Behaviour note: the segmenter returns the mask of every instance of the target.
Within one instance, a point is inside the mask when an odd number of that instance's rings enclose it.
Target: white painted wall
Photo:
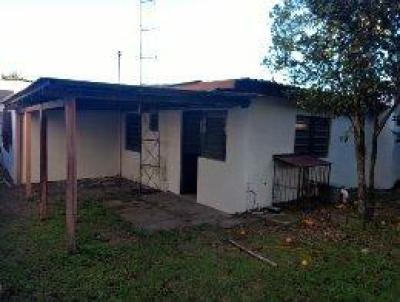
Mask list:
[[[246,144],[245,140],[246,134],[246,126],[248,122],[248,109],[243,109],[237,108],[228,111],[226,126],[226,161],[221,161],[204,158],[199,158],[198,165],[197,202],[231,213],[245,210],[246,206],[245,202],[246,198],[246,175],[245,162]]]
[[[77,152],[78,178],[90,178],[112,176],[119,175],[119,169],[119,116],[117,111],[93,110],[95,111],[77,111]],[[64,110],[52,110],[48,112],[48,150],[49,180],[52,181],[64,180],[66,175],[65,134]],[[39,182],[39,116],[38,112],[33,112],[32,117],[32,182]],[[25,179],[25,172],[23,168],[22,178],[24,182]]]
[[[331,184],[335,186],[353,187],[357,187],[357,182],[356,163],[353,136],[351,129],[350,121],[344,117],[333,119],[331,127],[331,135],[328,155],[327,160],[332,163]],[[376,169],[376,188],[381,189],[390,189],[400,177],[400,170],[395,164],[400,162],[399,144],[395,140],[395,136],[391,131],[393,121],[390,119],[380,135],[378,142],[378,155]],[[366,124],[367,148],[367,157],[369,158],[371,142],[372,122],[368,119]],[[349,134],[347,143],[343,138],[347,132]],[[369,160],[367,160],[367,176],[368,174]]]
[[[122,164],[121,173],[123,177],[135,181],[139,181],[140,154],[141,153],[131,151],[126,149],[126,139],[125,141],[126,133],[126,115],[129,113],[125,111],[122,115],[122,126],[120,130],[122,135],[121,136],[122,140],[121,141],[122,150],[121,155]],[[143,127],[143,122],[142,125]]]
[[[181,138],[182,116],[182,111],[163,111],[159,114],[161,149],[161,162],[164,185],[164,189],[177,194],[180,193],[181,169]]]
[[[266,206],[272,204],[273,158],[274,154],[293,152],[294,143],[296,109],[282,99],[268,97],[262,97],[253,101],[248,109],[236,108],[228,111],[228,115],[226,127],[227,141],[227,154],[225,162],[200,158],[199,163],[198,190],[198,202],[211,206],[230,213],[245,211],[256,206]]]
[[[293,153],[294,149],[295,126],[296,120],[296,110],[293,104],[283,99],[268,97],[256,99],[250,108],[250,115],[248,131],[247,153],[247,185],[249,193],[247,195],[247,207],[264,207],[272,204],[272,191],[274,174],[273,169],[274,165],[273,156],[277,154]]]
[[[180,193],[180,173],[181,141],[181,111],[161,111],[159,115],[160,145],[160,152],[161,156],[160,160],[161,170],[155,169],[153,174],[148,167],[150,173],[154,175],[151,182],[144,172],[142,178],[142,182],[147,185],[178,194]],[[140,154],[126,149],[125,139],[122,140],[122,176],[135,181],[139,181],[140,165]],[[153,155],[158,156],[157,147],[154,151],[156,145],[152,142],[143,141],[144,145],[142,155],[146,163],[152,162],[156,164],[157,160],[152,160],[151,156],[147,150],[153,150]],[[144,140],[154,138],[158,135],[149,130],[149,114],[143,114],[142,121],[142,133]],[[125,138],[125,120],[126,112],[123,116],[122,138]]]

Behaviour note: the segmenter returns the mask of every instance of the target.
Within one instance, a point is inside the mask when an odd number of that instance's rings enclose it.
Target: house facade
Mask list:
[[[47,181],[66,180],[67,162],[65,109],[61,106],[45,105],[59,98],[73,98],[77,100],[76,119],[76,158],[77,178],[91,178],[120,176],[156,189],[192,196],[198,202],[229,213],[242,212],[253,208],[269,206],[273,203],[274,179],[274,156],[279,154],[308,153],[331,162],[330,184],[337,186],[356,187],[356,180],[354,147],[351,140],[344,139],[349,130],[349,124],[345,118],[331,119],[324,117],[314,117],[298,110],[295,103],[285,97],[284,86],[275,83],[245,79],[213,82],[209,83],[195,82],[159,88],[115,85],[48,79],[35,84],[18,94],[5,100],[5,106],[11,113],[11,142],[2,143],[3,163],[16,183],[38,183],[41,178],[41,131],[43,110],[46,109]],[[400,177],[400,145],[396,130],[399,122],[394,118],[389,121],[380,138],[377,169],[377,188],[390,189]],[[30,115],[27,128],[26,112]]]

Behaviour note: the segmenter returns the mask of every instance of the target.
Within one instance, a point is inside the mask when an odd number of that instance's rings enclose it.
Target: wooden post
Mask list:
[[[15,184],[20,185],[22,181],[22,165],[23,149],[22,134],[23,124],[22,126],[23,119],[23,115],[17,112],[15,116],[16,120],[15,125],[16,129],[15,130],[15,145],[14,149],[15,167]]]
[[[31,113],[29,112],[25,112],[24,117],[24,155],[25,177],[25,185],[26,197],[31,199],[32,195],[31,172],[31,118]]]
[[[40,112],[40,193],[39,212],[39,216],[40,220],[47,218],[47,209],[48,187],[48,164],[47,131],[47,111],[41,109]]]
[[[65,103],[66,138],[67,171],[66,188],[66,216],[67,238],[67,249],[69,253],[75,253],[77,248],[76,247],[75,232],[76,234],[77,208],[77,171],[76,148],[76,103],[75,99],[68,99]]]

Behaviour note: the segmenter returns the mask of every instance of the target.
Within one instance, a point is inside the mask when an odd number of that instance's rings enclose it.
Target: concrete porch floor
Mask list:
[[[82,179],[78,181],[78,203],[85,201],[100,202],[106,207],[118,215],[124,220],[129,223],[135,228],[149,232],[153,232],[194,227],[204,225],[208,225],[223,228],[231,228],[248,222],[246,218],[228,214],[213,208],[197,203],[194,195],[181,196],[168,192],[145,192],[140,198],[137,193],[138,186],[135,182],[125,179],[121,179],[117,177],[104,177],[106,178],[88,179]],[[49,204],[59,202],[64,203],[65,193],[65,182],[61,181],[58,181],[49,183]],[[40,187],[37,183],[33,187],[34,197],[39,198]]]
[[[190,227],[205,225],[210,225],[225,228],[230,228],[242,223],[241,219],[196,202],[190,197],[181,196],[166,192],[158,192],[144,195],[140,198],[133,196],[127,200],[114,199],[112,200],[105,200],[104,203],[107,207],[113,210],[126,221],[132,224],[135,228],[151,232],[166,230],[180,229]]]
[[[107,209],[108,208],[118,215],[124,220],[132,224],[134,228],[140,229],[149,232],[153,232],[186,228],[204,225],[209,225],[224,228],[230,228],[240,224],[244,223],[244,219],[220,211],[204,205],[200,204],[195,201],[195,196],[182,196],[167,192],[145,192],[140,198],[137,194],[138,187],[136,183],[126,179],[122,179],[111,177],[98,179],[87,179],[79,180],[78,185],[78,202],[84,200],[95,200],[103,203]],[[64,195],[64,182],[58,182],[53,184],[49,187],[52,194],[59,194],[62,199]]]

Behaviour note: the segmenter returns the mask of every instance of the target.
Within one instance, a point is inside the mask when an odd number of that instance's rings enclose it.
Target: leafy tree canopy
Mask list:
[[[16,81],[31,82],[31,80],[29,80],[23,77],[16,72],[14,72],[7,74],[3,74],[1,75],[1,79],[7,81]]]
[[[381,104],[388,105],[393,104],[393,100],[399,101],[400,71],[400,1],[386,0],[286,0],[281,4],[276,5],[271,14],[274,21],[272,28],[273,47],[264,62],[275,70],[285,71],[291,82],[297,86],[309,88],[297,92],[301,105],[310,111],[340,115],[345,114],[351,117],[354,113],[363,115],[372,110],[382,108]]]

